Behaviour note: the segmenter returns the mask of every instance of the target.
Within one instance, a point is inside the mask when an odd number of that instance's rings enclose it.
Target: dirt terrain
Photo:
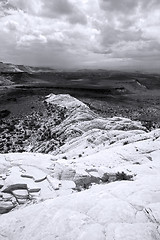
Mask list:
[[[103,116],[108,117],[118,116],[127,117],[134,120],[140,120],[149,128],[160,125],[160,76],[157,74],[129,73],[98,70],[94,71],[84,70],[85,71],[67,72],[41,72],[33,73],[21,72],[15,73],[1,72],[0,101],[0,119],[20,119],[37,112],[41,114],[46,110],[43,101],[45,96],[51,93],[59,94],[60,93],[67,93],[79,99],[88,105],[93,110]]]

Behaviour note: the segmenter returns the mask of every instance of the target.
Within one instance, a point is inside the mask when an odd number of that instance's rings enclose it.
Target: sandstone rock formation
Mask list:
[[[63,143],[60,148],[50,152],[50,154],[34,153],[18,153],[0,154],[0,239],[24,239],[38,240],[41,239],[49,240],[54,239],[65,240],[84,239],[101,240],[105,239],[116,240],[124,239],[127,240],[160,240],[160,169],[160,128],[149,132],[142,126],[140,122],[134,122],[128,119],[115,117],[107,119],[101,118],[94,113],[84,104],[68,95],[51,95],[46,98],[47,104],[52,104],[64,110],[66,115],[63,120],[56,126],[51,131],[64,139]],[[43,146],[39,145],[39,152]],[[44,147],[47,145],[44,140]]]

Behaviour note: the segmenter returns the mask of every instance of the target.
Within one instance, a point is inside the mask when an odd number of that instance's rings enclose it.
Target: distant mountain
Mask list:
[[[102,94],[103,90],[105,90],[104,94],[125,94],[139,92],[156,89],[160,89],[160,74],[154,74],[135,72],[129,72],[108,70],[98,69],[91,70],[87,69],[79,70],[63,70],[55,69],[48,67],[35,67],[20,65],[15,65],[10,63],[6,63],[0,62],[0,85],[6,86],[13,84],[27,85],[32,85],[32,87],[37,87],[37,85],[44,87],[55,87],[69,89],[77,89],[84,93],[84,90],[89,91],[98,91],[99,94]]]
[[[55,71],[54,69],[47,67],[35,67],[20,65],[15,65],[10,63],[6,63],[0,62],[0,73],[16,73],[25,72],[29,73],[44,72],[50,72]]]
[[[12,65],[14,64],[0,62],[0,71],[1,73],[6,72],[10,72],[8,73],[13,72],[24,72],[16,65]]]

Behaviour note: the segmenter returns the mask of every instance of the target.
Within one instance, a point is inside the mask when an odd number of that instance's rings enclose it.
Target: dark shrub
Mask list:
[[[121,172],[117,172],[116,175],[116,180],[130,180],[134,177],[131,175],[127,175],[127,174],[123,172],[119,173]]]
[[[8,116],[11,112],[8,110],[3,110],[1,111],[0,112],[0,118],[4,118]]]

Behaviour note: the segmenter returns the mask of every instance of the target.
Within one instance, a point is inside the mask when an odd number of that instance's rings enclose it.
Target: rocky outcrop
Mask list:
[[[89,107],[83,103],[69,95],[55,95],[51,94],[46,99],[44,103],[45,111],[44,115],[40,113],[36,113],[25,118],[27,119],[14,121],[1,121],[1,125],[0,148],[1,153],[30,151],[31,152],[50,153],[56,155],[59,153],[71,152],[72,156],[77,155],[83,155],[83,151],[79,151],[79,149],[84,149],[88,147],[92,147],[92,151],[95,152],[98,145],[102,149],[120,140],[125,144],[127,143],[126,136],[130,136],[137,135],[138,137],[146,132],[146,128],[144,128],[140,122],[131,121],[130,119],[116,117],[112,118],[102,118],[89,109]]]
[[[109,184],[92,186],[92,188],[82,192],[58,198],[50,199],[35,205],[27,206],[26,207],[1,216],[0,217],[1,222],[0,227],[0,235],[2,240],[10,237],[11,235],[13,240],[22,239],[31,239],[35,240],[44,239],[48,240],[51,239],[68,240],[80,239],[84,240],[87,239],[91,240],[113,239],[118,240],[122,239],[131,240],[139,240],[143,239],[152,240],[158,240],[160,235],[159,230],[159,217],[160,219],[159,210],[160,205],[159,184],[160,179],[159,174],[159,162],[156,169],[149,169],[150,167],[146,165],[142,167],[142,171],[134,181],[130,181],[114,182]]]
[[[71,168],[62,168],[59,164],[60,168],[57,167],[53,168],[52,160],[52,156],[48,155],[23,153],[25,154],[14,154],[0,155],[0,159],[4,166],[3,170],[3,174],[0,174],[0,211],[1,214],[6,213],[16,207],[19,207],[23,204],[31,203],[37,201],[43,200],[49,198],[54,198],[60,195],[70,194],[76,190],[76,186],[73,180],[76,171]]]
[[[159,214],[160,200],[160,128],[149,132],[138,122],[134,122],[125,118],[110,118],[108,119],[100,118],[96,115],[84,104],[68,95],[51,95],[46,98],[47,104],[52,104],[65,111],[65,115],[61,116],[61,122],[52,129],[52,132],[63,139],[63,143],[60,148],[50,152],[53,154],[29,153],[18,153],[0,154],[0,239],[31,239],[35,240],[44,239],[48,240],[53,239],[65,240],[84,239],[100,240],[105,239],[118,240],[122,239],[131,240],[159,240],[160,232],[160,218]],[[37,144],[36,147],[41,151],[41,146]],[[45,140],[43,147],[47,146]],[[51,123],[52,118],[48,119]]]
[[[57,155],[61,153],[65,153],[69,151],[74,155],[75,151],[82,155],[82,152],[79,152],[78,149],[87,147],[89,144],[93,150],[99,145],[102,149],[105,143],[105,149],[109,145],[115,142],[120,139],[126,141],[126,136],[132,135],[139,135],[145,133],[146,129],[140,122],[132,121],[129,119],[117,117],[105,119],[100,117],[92,111],[90,109],[87,105],[69,95],[61,94],[57,95],[51,94],[47,96],[45,101],[48,106],[52,106],[52,109],[59,109],[59,115],[60,119],[58,124],[51,128],[51,136],[53,136],[54,142],[52,138],[48,141],[43,141],[43,143],[38,142],[38,144],[32,146],[32,151],[41,152],[46,148],[45,152]],[[60,143],[57,148],[53,148],[55,145],[54,140],[59,139]],[[46,124],[46,128],[50,121],[54,121],[52,116]]]

